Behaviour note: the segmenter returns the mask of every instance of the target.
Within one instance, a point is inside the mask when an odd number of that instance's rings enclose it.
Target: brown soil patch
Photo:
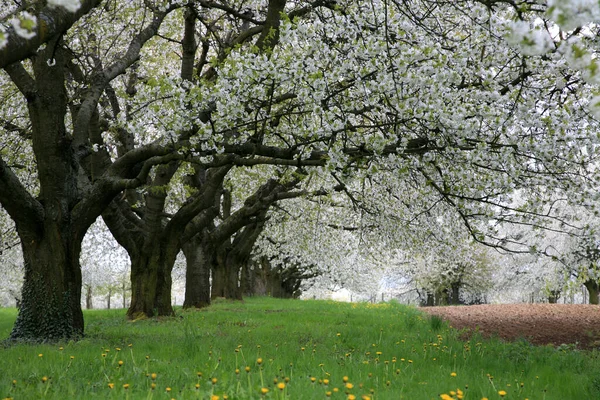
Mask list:
[[[499,337],[505,340],[525,339],[534,344],[541,345],[551,344],[556,345],[578,343],[579,348],[600,348],[600,306],[594,305],[548,304],[500,304],[496,305],[425,307],[419,309],[429,314],[439,316],[450,323],[453,328],[471,330],[478,329],[484,337]]]

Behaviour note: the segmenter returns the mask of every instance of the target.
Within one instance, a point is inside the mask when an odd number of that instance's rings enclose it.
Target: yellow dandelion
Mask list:
[[[108,387],[111,389],[115,388],[114,387],[114,383],[108,383]]]
[[[120,367],[125,363],[121,360],[118,361],[118,366]]]
[[[284,384],[286,383],[281,382],[277,384],[277,388],[280,390],[284,390],[286,385]]]
[[[355,400],[356,398],[353,394],[349,394],[347,398],[349,400]]]
[[[41,380],[42,380],[42,383],[46,383],[48,381],[48,377],[44,376],[43,376]]]
[[[70,357],[71,361],[72,360],[76,357],[72,355]]]
[[[324,385],[328,385],[329,384],[329,380],[327,379],[323,379],[323,383]]]
[[[457,373],[455,372],[451,372],[450,376],[455,377],[457,376]]]
[[[344,376],[342,379],[344,383],[348,382],[349,380],[348,376]]]
[[[257,362],[257,364],[261,365],[263,361],[263,359],[262,358],[258,358],[256,362]]]
[[[215,395],[212,395],[211,398],[211,400],[219,400],[219,396]]]
[[[441,400],[452,400],[452,397],[449,395],[444,393],[440,395]]]
[[[352,387],[354,387],[352,383],[349,382],[345,384],[345,387],[350,390],[354,388]]]
[[[310,377],[311,382],[314,383],[316,382],[316,378],[314,377]]]
[[[499,390],[501,391],[498,391],[498,395],[502,397],[506,396],[507,392],[503,390]]]
[[[245,370],[248,374],[249,373],[251,369],[249,368],[251,367],[247,366],[246,365]]]
[[[324,394],[328,397],[331,397],[332,393],[331,391],[328,391]]]
[[[156,380],[157,376],[157,375],[156,373],[152,373],[150,377],[151,377],[152,380]]]
[[[198,378],[202,378],[203,375],[202,372],[197,372],[197,376]]]
[[[153,382],[152,384],[151,382],[151,389],[154,390],[155,390],[156,386],[157,385]]]
[[[127,389],[131,386],[130,385],[126,383],[126,384],[123,385],[124,390],[125,389]]]
[[[41,357],[39,358],[43,357],[43,355],[41,352],[39,355],[38,353],[38,357]]]
[[[260,393],[261,391],[261,395],[266,395],[269,391],[269,389],[265,387],[263,387],[262,389],[261,387]]]
[[[213,385],[217,383],[218,381],[219,380],[215,377],[214,376],[211,380],[211,382]]]
[[[167,387],[166,390],[167,393],[171,392],[171,388],[169,387]]]

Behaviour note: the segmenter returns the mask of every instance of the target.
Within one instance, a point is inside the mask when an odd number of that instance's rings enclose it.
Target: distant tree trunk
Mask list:
[[[212,249],[201,233],[195,236],[182,247],[186,260],[186,277],[185,296],[183,308],[201,308],[209,306],[211,302],[210,276],[212,261],[214,257]]]
[[[460,303],[460,289],[461,283],[459,282],[453,282],[451,285],[451,300],[450,304],[455,305],[459,305]]]
[[[91,309],[93,308],[92,299],[92,287],[90,284],[86,284],[85,286],[86,290],[86,309]]]
[[[427,291],[426,294],[426,298],[425,305],[430,307],[435,305],[435,297],[433,292]]]
[[[124,282],[123,280],[121,290],[122,288],[122,308],[127,308],[127,292],[128,290],[127,285],[125,281]]]
[[[598,305],[599,303],[599,298],[600,286],[598,282],[598,281],[589,279],[591,280],[584,281],[584,286],[585,286],[588,292],[589,296],[589,304],[593,304]]]
[[[548,298],[548,302],[551,304],[556,304],[557,302],[560,297],[561,291],[559,290],[550,290],[549,293]]]
[[[112,289],[109,285],[107,295],[107,309],[111,309],[111,303]]]

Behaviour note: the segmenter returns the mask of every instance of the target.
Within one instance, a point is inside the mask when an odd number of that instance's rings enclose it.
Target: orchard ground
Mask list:
[[[523,338],[514,342],[484,338],[477,330],[465,341],[461,330],[449,328],[442,318],[429,316],[416,308],[393,303],[350,303],[252,298],[241,302],[218,301],[208,308],[197,311],[177,311],[178,317],[127,321],[124,310],[86,310],[86,337],[76,342],[32,345],[19,344],[3,347],[0,368],[0,398],[90,399],[378,399],[585,399],[600,398],[600,352],[593,349],[582,351],[573,346],[535,346]],[[8,336],[16,314],[15,309],[0,309],[0,336]],[[509,326],[513,321],[492,307],[490,316]],[[507,306],[526,324],[531,315]],[[527,310],[567,310],[562,306],[531,307]],[[454,312],[468,314],[479,307],[454,307]],[[597,318],[597,308],[592,307],[585,318]],[[576,325],[577,321],[570,318],[565,324]]]

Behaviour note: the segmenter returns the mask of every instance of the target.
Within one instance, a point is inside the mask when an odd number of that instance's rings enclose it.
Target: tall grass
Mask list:
[[[432,320],[415,309],[397,304],[360,304],[256,298],[242,302],[219,302],[202,311],[178,311],[178,317],[127,322],[123,310],[86,311],[87,336],[81,341],[50,345],[17,345],[0,349],[0,398],[29,399],[172,399],[314,399],[362,399],[428,399],[453,398],[476,399],[508,399],[600,399],[600,361],[596,352],[564,351],[548,347],[536,347],[522,341],[512,344],[476,339],[466,342],[458,340],[458,333],[439,320]],[[0,309],[0,334],[6,337],[16,314],[15,310]]]

